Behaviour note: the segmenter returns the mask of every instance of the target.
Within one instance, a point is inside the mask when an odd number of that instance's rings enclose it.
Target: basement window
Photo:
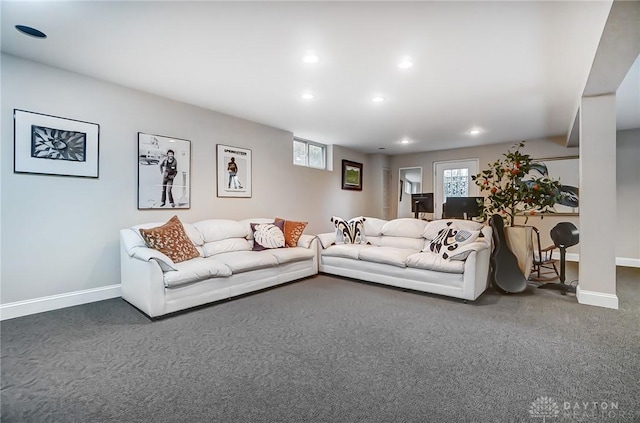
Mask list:
[[[319,169],[327,169],[326,162],[327,164],[327,147],[326,145],[294,137],[293,142],[293,164],[295,165],[309,167]]]

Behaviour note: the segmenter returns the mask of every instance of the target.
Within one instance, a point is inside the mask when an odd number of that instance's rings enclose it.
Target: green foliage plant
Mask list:
[[[525,215],[525,224],[529,216],[541,213],[553,213],[555,204],[560,201],[560,182],[548,177],[546,166],[533,160],[530,155],[522,152],[526,142],[522,141],[503,154],[504,158],[496,161],[488,166],[489,168],[471,176],[472,180],[480,187],[481,192],[485,198],[481,220],[486,221],[492,214],[500,213],[508,226],[514,226],[515,215]]]

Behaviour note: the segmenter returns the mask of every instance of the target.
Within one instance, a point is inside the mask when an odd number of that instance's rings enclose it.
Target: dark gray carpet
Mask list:
[[[529,289],[521,295],[503,296],[490,289],[477,302],[468,304],[443,297],[408,292],[323,275],[228,302],[151,322],[120,298],[6,321],[1,324],[2,422],[500,422],[549,422],[640,421],[640,269],[619,269],[618,290],[621,308],[617,311],[578,305],[572,295],[563,298],[557,291]],[[572,410],[564,410],[566,401]]]

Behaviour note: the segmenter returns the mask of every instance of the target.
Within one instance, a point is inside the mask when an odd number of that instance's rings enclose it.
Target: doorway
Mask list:
[[[434,219],[442,219],[442,206],[446,201],[446,197],[459,197],[478,196],[479,189],[475,183],[471,180],[471,175],[478,174],[479,162],[478,158],[462,160],[439,162],[434,162]]]
[[[422,167],[406,167],[402,168],[399,168],[399,180],[398,195],[397,218],[413,217],[414,215],[411,210],[411,193],[422,193]]]

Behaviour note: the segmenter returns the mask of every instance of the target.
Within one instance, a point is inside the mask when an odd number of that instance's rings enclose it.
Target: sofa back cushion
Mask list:
[[[202,246],[204,257],[209,257],[218,254],[235,251],[250,251],[252,247],[249,242],[246,238],[229,238],[224,240],[208,242]]]
[[[201,234],[205,243],[210,242],[219,241],[231,238],[246,238],[248,234],[248,228],[237,221],[222,219],[211,219],[198,222],[193,225]]]
[[[423,238],[423,233],[428,222],[419,219],[411,218],[399,218],[390,221],[384,224],[381,229],[381,233],[386,236],[404,237],[411,238]]]
[[[382,247],[392,247],[404,249],[408,249],[420,251],[424,248],[425,244],[424,238],[412,238],[404,237],[386,236],[382,236],[376,239],[376,245]]]
[[[364,232],[367,237],[372,236],[379,236],[382,234],[381,230],[384,225],[389,221],[387,220],[371,217],[365,217],[364,226]]]

